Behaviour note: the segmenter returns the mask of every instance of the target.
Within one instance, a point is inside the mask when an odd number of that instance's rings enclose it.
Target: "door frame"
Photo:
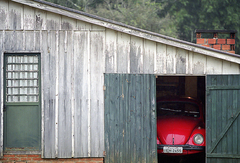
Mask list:
[[[2,56],[2,81],[2,100],[1,98],[2,104],[1,103],[2,108],[1,110],[2,114],[1,121],[2,121],[1,126],[1,131],[2,135],[1,140],[1,144],[2,148],[0,149],[0,153],[2,157],[4,153],[11,154],[41,154],[42,146],[42,109],[41,105],[42,101],[41,92],[42,91],[41,86],[41,53],[39,52],[4,52]],[[20,105],[25,106],[38,106],[39,110],[38,112],[39,120],[39,125],[40,123],[39,130],[40,128],[39,135],[39,150],[18,150],[4,151],[4,135],[5,129],[4,120],[5,122],[4,113],[4,108],[6,104],[6,60],[7,56],[25,56],[23,55],[31,56],[37,56],[38,58],[38,64],[37,62],[38,68],[38,102],[17,102],[10,104],[14,106]]]

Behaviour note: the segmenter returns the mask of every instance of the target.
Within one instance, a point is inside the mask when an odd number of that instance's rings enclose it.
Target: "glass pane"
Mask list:
[[[23,56],[8,56],[6,66],[6,78],[7,92],[6,96],[7,96],[6,100],[9,102],[38,102],[39,95],[39,91],[38,86],[39,88],[38,82],[39,74],[38,67],[39,69],[38,62],[38,56],[29,56],[25,55]]]

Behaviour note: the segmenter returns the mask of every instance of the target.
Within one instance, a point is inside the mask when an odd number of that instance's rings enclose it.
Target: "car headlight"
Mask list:
[[[194,139],[194,143],[198,144],[202,144],[204,140],[203,136],[201,134],[197,134],[195,135],[193,141]]]

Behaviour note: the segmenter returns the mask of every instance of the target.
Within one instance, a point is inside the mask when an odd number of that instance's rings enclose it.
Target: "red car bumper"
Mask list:
[[[158,154],[173,155],[181,155],[194,154],[202,152],[204,152],[205,148],[205,146],[201,146],[189,145],[169,145],[157,144]],[[165,153],[163,150],[164,147],[180,147],[182,148],[182,152],[180,153]]]

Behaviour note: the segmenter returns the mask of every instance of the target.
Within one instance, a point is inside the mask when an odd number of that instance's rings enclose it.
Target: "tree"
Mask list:
[[[171,0],[173,1],[163,2],[165,5],[164,11],[170,15],[176,22],[177,29],[179,38],[180,39],[188,41],[195,42],[193,35],[195,36],[194,30],[198,29],[209,29],[213,30],[214,29],[219,30],[217,29],[235,30],[239,31],[240,21],[239,23],[240,5],[237,0],[195,0],[197,1],[183,0],[175,1]],[[240,53],[239,32],[236,35],[236,53]],[[165,15],[160,15],[161,17]]]

